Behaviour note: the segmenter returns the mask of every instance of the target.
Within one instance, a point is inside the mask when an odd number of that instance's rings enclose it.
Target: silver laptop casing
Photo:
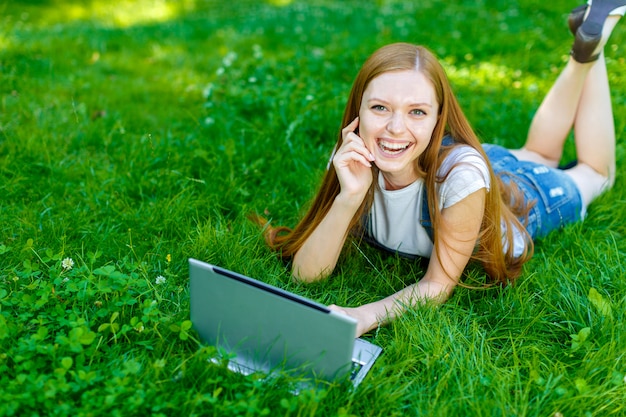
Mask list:
[[[334,312],[323,305],[292,293],[231,271],[190,258],[190,293],[191,321],[203,341],[218,348],[230,362],[229,368],[243,373],[285,371],[294,375],[326,380],[339,380],[351,372],[353,359],[361,365],[360,370],[353,378],[353,384],[358,385],[383,349],[359,338],[355,345],[356,320],[346,315]]]

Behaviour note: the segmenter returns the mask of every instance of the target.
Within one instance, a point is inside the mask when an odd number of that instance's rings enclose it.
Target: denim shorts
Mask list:
[[[529,213],[528,219],[520,219],[527,229],[532,238],[543,237],[551,231],[581,220],[582,206],[582,200],[578,188],[572,179],[561,170],[530,161],[520,161],[507,149],[497,145],[484,144],[483,147],[492,165],[494,172],[506,183],[513,182],[519,187],[523,194],[526,202],[534,204]]]

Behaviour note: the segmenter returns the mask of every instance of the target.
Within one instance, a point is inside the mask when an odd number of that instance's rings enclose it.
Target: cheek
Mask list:
[[[435,123],[425,123],[414,126],[411,130],[413,134],[418,140],[423,141],[430,141],[436,125],[436,120]]]
[[[360,114],[359,127],[358,125],[359,136],[365,140],[367,136],[374,135],[377,127],[373,124],[371,119],[366,116],[361,116]]]

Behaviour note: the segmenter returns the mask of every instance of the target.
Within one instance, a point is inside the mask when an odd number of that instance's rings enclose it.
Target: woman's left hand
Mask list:
[[[371,315],[367,313],[363,306],[355,308],[343,307],[338,306],[333,304],[329,306],[330,309],[336,312],[344,314],[349,316],[357,320],[357,325],[355,338],[359,337],[373,328],[375,328],[377,323],[376,318],[372,321]]]

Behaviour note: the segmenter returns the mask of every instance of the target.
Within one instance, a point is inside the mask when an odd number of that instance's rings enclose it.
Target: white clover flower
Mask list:
[[[227,53],[222,60],[224,67],[230,67],[237,58],[237,54],[235,52],[231,51]]]
[[[166,282],[166,278],[164,276],[160,275],[156,277],[155,283],[158,285],[165,284]]]
[[[212,83],[210,83],[206,85],[202,91],[202,94],[204,99],[208,99],[211,96],[214,86]]]
[[[63,259],[61,265],[64,270],[68,271],[72,269],[74,265],[74,262],[72,258],[66,257],[68,258]]]
[[[252,46],[253,50],[253,57],[256,59],[262,59],[263,57],[263,53],[262,48],[260,45],[256,44]]]
[[[314,48],[312,51],[312,56],[314,56],[316,58],[322,58],[325,54],[325,52],[323,48]]]

